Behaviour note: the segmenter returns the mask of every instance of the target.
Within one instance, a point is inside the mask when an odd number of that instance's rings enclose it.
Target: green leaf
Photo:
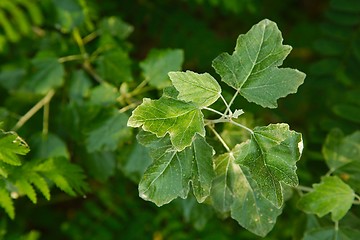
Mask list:
[[[117,88],[110,84],[105,82],[104,82],[90,90],[90,102],[95,105],[97,105],[106,106],[115,104],[117,102],[117,98],[121,95],[120,94]]]
[[[138,143],[139,142],[134,142],[133,144],[133,148],[127,158],[125,163],[121,166],[120,166],[126,176],[134,181],[138,183],[146,170],[152,162],[148,149],[144,146]]]
[[[198,202],[203,202],[210,193],[211,181],[214,175],[212,164],[213,149],[206,143],[204,138],[197,136],[191,146],[179,152],[171,144],[169,137],[165,137],[160,139],[156,138],[153,134],[142,132],[138,138],[140,142],[149,148],[151,157],[153,158],[153,162],[145,172],[139,184],[139,194],[143,199],[151,201],[160,206],[168,203],[177,197],[186,198],[190,190],[189,183],[192,182],[193,192]]]
[[[210,74],[206,73],[202,74],[198,74],[191,71],[187,71],[185,72],[170,72],[169,76],[173,84],[178,91],[179,92],[178,99],[188,102],[192,102],[201,108],[208,106],[212,104],[220,97],[221,91],[221,87],[217,82]]]
[[[50,90],[62,86],[64,81],[64,77],[65,73],[63,65],[59,62],[57,58],[51,57],[45,57],[43,58],[36,58],[32,60],[33,72],[30,79],[25,82],[25,88],[35,93],[42,94],[46,94]]]
[[[127,82],[132,81],[133,77],[131,71],[131,61],[127,53],[119,47],[116,47],[110,51],[106,52],[97,58],[96,63],[97,61],[97,66],[96,70],[103,79],[112,83],[118,85],[123,82]]]
[[[69,88],[69,96],[72,100],[76,101],[80,101],[89,96],[90,92],[90,89],[92,85],[90,78],[87,76],[84,70],[78,70],[73,72]]]
[[[133,32],[134,28],[120,19],[120,18],[115,16],[111,16],[102,20],[101,23],[99,30],[100,34],[110,34],[111,36],[115,36],[120,39],[124,39],[126,38]]]
[[[282,45],[282,38],[281,33],[274,22],[265,19],[252,27],[249,32],[238,37],[236,47],[232,56],[227,53],[223,53],[213,60],[213,66],[217,73],[221,76],[223,81],[235,89],[250,102],[253,102],[264,107],[276,108],[278,99],[286,96],[291,93],[295,93],[304,80],[305,74],[296,70],[288,68],[278,68],[286,57],[291,52],[291,47],[287,45]]]
[[[86,140],[87,145],[86,146],[88,152],[90,153],[98,151],[113,151],[122,143],[128,140],[132,135],[132,130],[127,127],[128,116],[126,115],[128,114],[115,112],[111,117],[104,122],[98,127],[89,132],[88,136]]]
[[[48,179],[55,183],[57,187],[58,187],[69,195],[74,196],[76,195],[76,193],[82,194],[88,190],[88,185],[85,181],[85,176],[82,169],[78,165],[72,164],[66,159],[62,157],[58,158],[51,158],[40,161],[33,169],[35,171],[44,176]]]
[[[48,133],[45,137],[41,132],[34,134],[33,135],[29,141],[30,145],[33,146],[32,157],[35,158],[43,158],[60,157],[64,157],[68,159],[70,158],[70,155],[68,150],[66,144],[59,136],[52,133]]]
[[[321,178],[321,183],[313,185],[314,191],[306,194],[299,200],[298,205],[299,208],[308,213],[314,213],[321,217],[331,212],[331,217],[333,221],[338,221],[345,216],[351,207],[353,203],[355,195],[354,191],[337,176],[327,176]]]
[[[344,228],[340,227],[338,230],[332,227],[322,227],[324,228],[315,229],[307,232],[306,231],[303,239],[306,240],[327,240],[331,239],[338,240],[350,240],[359,239],[360,237],[360,231],[355,229],[348,228]]]
[[[215,160],[215,168],[216,176],[213,181],[211,192],[211,197],[213,205],[219,212],[231,212],[231,217],[237,221],[243,227],[257,235],[264,236],[272,229],[275,224],[277,216],[281,213],[281,209],[276,208],[270,201],[263,197],[256,184],[247,173],[241,169],[239,165],[235,163],[235,160],[242,151],[241,145],[237,145],[231,152],[218,156]]]
[[[29,148],[25,141],[20,138],[16,133],[12,132],[5,132],[1,130],[0,131],[0,161],[2,161],[8,164],[16,166],[20,166],[21,165],[21,161],[18,155],[24,155],[28,153],[30,149]]]
[[[67,33],[69,32],[83,23],[85,19],[84,13],[78,1],[74,0],[64,0],[62,1],[52,0],[53,4],[54,4],[57,15],[57,22],[56,24],[59,29],[63,32]]]
[[[89,173],[90,174],[94,177],[100,181],[105,182],[110,177],[114,175],[116,168],[116,161],[115,154],[111,152],[108,152],[102,151],[100,152],[96,152],[92,153],[87,156],[86,167]]]
[[[184,52],[180,49],[168,49],[164,50],[156,49],[152,49],[145,60],[140,63],[140,66],[143,72],[145,79],[148,80],[150,85],[155,87],[161,89],[167,86],[171,85],[171,83],[168,76],[168,72],[181,70],[181,66],[183,62],[184,58]]]
[[[326,162],[329,167],[331,171],[333,171],[343,166],[352,162],[356,161],[360,162],[360,131],[357,131],[350,135],[345,137],[341,130],[337,129],[333,129],[328,135],[322,149],[323,154],[325,158]]]
[[[336,104],[332,109],[335,114],[340,117],[346,119],[355,123],[360,124],[360,107],[359,105],[351,104]]]
[[[28,197],[34,204],[38,202],[37,201],[36,193],[33,187],[29,182],[22,178],[21,178],[17,180],[15,184],[17,187],[20,193],[23,193],[27,195]]]
[[[177,151],[182,151],[188,146],[190,146],[194,138],[197,133],[202,136],[205,136],[205,132],[203,120],[203,115],[199,109],[194,104],[181,101],[176,99],[166,97],[162,97],[158,100],[151,100],[147,98],[143,98],[143,103],[134,110],[128,121],[128,126],[133,127],[142,127],[144,131],[147,131],[156,134],[156,136],[160,138],[169,133],[171,142]]]
[[[288,124],[271,124],[267,126],[255,128],[250,140],[240,145],[240,149],[241,154],[237,157],[236,162],[242,166],[247,167],[252,177],[257,184],[264,197],[271,201],[275,206],[280,207],[283,202],[283,194],[280,182],[283,182],[288,185],[293,186],[297,186],[298,180],[296,173],[296,163],[300,158],[302,152],[303,144],[301,134],[290,130]]]
[[[15,215],[15,209],[13,203],[13,201],[10,196],[8,191],[5,188],[4,184],[2,182],[0,185],[0,206],[4,208],[6,212],[11,219],[14,219]]]

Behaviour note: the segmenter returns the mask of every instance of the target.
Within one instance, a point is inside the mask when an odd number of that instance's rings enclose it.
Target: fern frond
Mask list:
[[[35,167],[33,170],[44,176],[51,181],[55,182],[55,185],[68,194],[74,196],[77,194],[84,194],[89,188],[85,180],[85,176],[82,169],[78,166],[69,162],[66,158],[62,157],[52,158],[47,159],[43,162]]]
[[[2,161],[8,164],[12,165],[17,166],[21,165],[21,161],[18,155],[24,155],[29,152],[30,149],[27,145],[16,133],[12,132],[5,132],[1,130],[0,131],[0,161]]]
[[[0,205],[6,212],[11,219],[14,219],[15,215],[15,209],[13,203],[13,201],[10,196],[8,191],[5,188],[5,184],[2,180],[0,183]]]
[[[9,0],[0,0],[0,29],[3,29],[5,35],[10,42],[16,42],[20,40],[21,36],[25,36],[31,33],[32,24],[39,25],[42,23],[43,19],[42,13],[34,0],[15,0],[17,1]]]

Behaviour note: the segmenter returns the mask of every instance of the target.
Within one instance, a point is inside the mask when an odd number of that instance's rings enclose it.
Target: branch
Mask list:
[[[29,110],[26,114],[22,116],[12,129],[13,131],[17,131],[20,128],[36,113],[51,100],[55,93],[55,90],[51,89],[40,101]]]

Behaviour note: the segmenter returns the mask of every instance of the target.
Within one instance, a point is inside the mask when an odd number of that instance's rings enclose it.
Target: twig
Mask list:
[[[40,101],[29,110],[26,114],[22,116],[12,129],[13,131],[17,131],[20,128],[36,113],[45,105],[50,102],[55,93],[55,90],[51,89]]]

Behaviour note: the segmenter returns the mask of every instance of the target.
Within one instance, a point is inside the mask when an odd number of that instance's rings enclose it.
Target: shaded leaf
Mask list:
[[[152,160],[150,157],[148,149],[144,146],[138,143],[139,142],[134,142],[133,145],[134,145],[132,150],[125,162],[121,168],[126,176],[138,183],[146,170],[152,162]]]
[[[221,91],[221,87],[213,77],[209,73],[200,74],[190,71],[185,72],[170,72],[169,76],[173,84],[179,93],[177,97],[180,101],[181,100],[188,102],[192,102],[201,108],[208,106],[212,104],[220,97]]]
[[[186,198],[190,190],[189,185],[191,181],[193,188],[193,192],[198,202],[203,202],[210,193],[211,181],[214,173],[212,167],[212,159],[213,151],[211,147],[205,142],[204,138],[197,136],[191,146],[179,152],[171,144],[169,137],[158,139],[155,135],[142,132],[138,138],[140,142],[149,148],[153,162],[146,170],[139,184],[139,194],[143,199],[151,201],[160,206],[168,203],[177,197]]]
[[[322,149],[323,154],[325,158],[327,164],[332,171],[333,171],[345,165],[355,161],[360,162],[360,130],[350,135],[345,137],[341,130],[337,129],[333,129],[328,135]]]
[[[168,76],[168,72],[181,70],[181,66],[183,62],[184,58],[184,52],[180,49],[167,49],[163,50],[157,49],[152,49],[145,60],[140,63],[140,66],[143,72],[145,79],[148,80],[150,85],[155,87],[161,89],[171,84],[170,80]]]
[[[331,217],[333,221],[338,221],[346,215],[352,205],[355,195],[354,191],[346,184],[342,181],[336,176],[327,176],[322,178],[321,183],[313,185],[314,191],[306,194],[299,200],[298,205],[299,208],[308,213],[314,213],[321,217],[331,212]]]
[[[118,47],[106,52],[97,58],[96,63],[97,61],[97,71],[101,77],[105,80],[118,85],[123,82],[132,81],[133,77],[131,71],[131,61],[127,53],[119,47]]]
[[[99,85],[91,89],[90,96],[90,101],[92,104],[104,106],[112,105],[116,103],[117,99],[120,95],[120,94],[117,88],[110,84],[105,82],[104,82]]]
[[[100,25],[99,32],[102,34],[109,34],[113,36],[115,36],[120,39],[124,39],[128,37],[133,31],[134,30],[133,26],[130,25],[126,23],[121,19],[118,17],[114,16],[110,16],[102,20]]]
[[[70,155],[68,150],[66,144],[59,136],[52,133],[48,133],[45,137],[42,133],[36,133],[31,137],[30,141],[30,145],[33,146],[33,150],[31,156],[34,158],[43,158],[60,157],[64,157],[68,159],[70,158]]]
[[[286,57],[291,52],[291,47],[287,45],[282,45],[282,38],[281,33],[275,23],[266,19],[253,26],[249,32],[238,37],[236,46],[233,55],[226,53],[219,55],[213,62],[213,66],[217,73],[221,76],[223,81],[235,89],[250,102],[253,102],[264,107],[276,108],[278,99],[286,96],[291,93],[295,93],[304,80],[305,74],[296,70],[288,68],[278,68]]]
[[[143,98],[143,103],[134,110],[128,121],[128,126],[133,127],[141,127],[142,125],[143,130],[156,134],[157,137],[163,137],[169,132],[171,142],[177,151],[182,151],[188,146],[190,146],[196,133],[197,133],[204,137],[205,133],[203,119],[203,115],[199,109],[194,104],[185,102],[171,98],[163,97],[158,100],[151,100],[147,98]]]
[[[283,193],[280,181],[291,186],[297,186],[298,180],[296,173],[296,163],[300,158],[302,152],[303,144],[301,134],[290,130],[288,124],[271,124],[264,127],[258,127],[254,128],[254,132],[251,137],[251,139],[240,145],[240,153],[235,161],[242,166],[247,167],[253,180],[256,182],[263,196],[272,202],[275,206],[280,207],[283,202]]]
[[[45,57],[43,58],[36,58],[32,60],[33,72],[30,79],[25,82],[25,88],[36,93],[41,94],[46,94],[50,90],[61,86],[64,82],[64,77],[65,73],[63,65],[59,62],[57,58],[53,57]]]
[[[360,237],[360,231],[356,229],[346,228],[339,227],[341,228],[337,230],[334,228],[329,227],[325,227],[323,228],[316,229],[309,231],[305,232],[304,238],[302,239],[307,240],[327,240],[331,239],[338,240],[348,240],[359,239]]]
[[[88,170],[88,171],[92,176],[100,181],[101,181],[105,182],[108,178],[114,175],[116,167],[116,160],[115,156],[112,152],[108,152],[102,151],[100,152],[94,152],[88,155],[87,157],[86,166],[85,166]]]
[[[118,147],[120,143],[127,141],[132,135],[132,130],[127,127],[128,116],[124,113],[120,113],[116,112],[115,114],[104,122],[97,128],[93,129],[88,135],[86,142],[87,143],[86,147],[88,152],[91,153],[97,151],[114,151]]]

